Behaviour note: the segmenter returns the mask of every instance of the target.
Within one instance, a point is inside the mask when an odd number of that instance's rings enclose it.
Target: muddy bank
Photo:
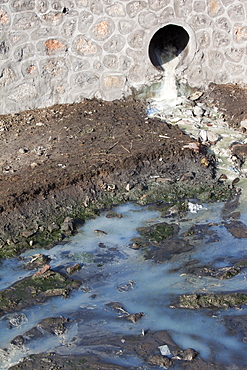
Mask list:
[[[131,99],[127,101],[103,102],[95,100],[73,105],[62,105],[42,110],[29,111],[8,116],[1,116],[1,141],[0,208],[1,212],[0,231],[1,257],[16,255],[28,248],[41,245],[45,239],[47,245],[62,239],[72,232],[74,227],[70,228],[62,226],[67,216],[82,220],[87,217],[94,216],[98,209],[129,200],[155,201],[174,190],[174,199],[204,192],[210,200],[225,198],[229,195],[225,191],[215,177],[215,157],[207,153],[207,148],[183,133],[177,126],[173,126],[156,118],[147,118],[144,104]],[[155,188],[155,195],[146,197],[150,190]]]

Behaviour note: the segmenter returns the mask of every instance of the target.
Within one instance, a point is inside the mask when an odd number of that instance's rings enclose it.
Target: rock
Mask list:
[[[32,259],[25,264],[25,268],[29,269],[33,269],[38,268],[44,265],[49,263],[50,262],[50,258],[49,257],[42,254],[35,254],[30,257]]]
[[[200,130],[199,132],[198,139],[200,142],[205,143],[215,144],[219,139],[219,135],[212,131],[208,130]]]
[[[245,119],[240,122],[240,126],[246,129],[247,129],[247,119]]]
[[[55,232],[53,231],[58,231],[60,229],[59,225],[58,225],[54,223],[53,223],[49,225],[48,226],[47,228],[50,233]]]
[[[66,217],[62,225],[61,226],[61,231],[67,233],[67,234],[71,234],[74,230],[74,220],[70,217]]]
[[[107,233],[105,231],[96,229],[95,231],[94,229],[94,233],[100,234],[107,235]]]
[[[199,91],[195,91],[197,92],[192,93],[189,97],[190,100],[194,101],[200,98],[203,94],[203,92]]]
[[[161,355],[151,355],[153,356],[149,356],[147,362],[151,365],[156,365],[162,367],[168,370],[171,365],[172,367],[173,361],[167,357],[165,357]]]
[[[142,317],[142,316],[146,315],[142,312],[138,313],[131,314],[127,316],[126,315],[126,319],[134,323],[135,323],[141,319]]]
[[[128,283],[120,284],[117,286],[117,290],[120,292],[123,292],[128,291],[134,288],[134,281],[130,280]]]
[[[76,263],[76,264],[67,268],[66,270],[68,274],[71,274],[75,272],[80,270],[81,268],[80,264],[78,263]]]
[[[19,151],[20,154],[24,154],[28,152],[28,150],[24,148],[20,148]]]
[[[9,318],[9,327],[11,328],[15,327],[19,327],[28,322],[28,320],[25,314],[23,313],[15,313],[7,318]]]
[[[193,114],[197,117],[202,117],[204,114],[204,109],[196,105],[193,110]]]
[[[173,355],[174,355],[173,359],[177,359],[187,361],[192,361],[198,354],[198,352],[190,348],[186,349],[188,350],[181,350],[173,351]]]

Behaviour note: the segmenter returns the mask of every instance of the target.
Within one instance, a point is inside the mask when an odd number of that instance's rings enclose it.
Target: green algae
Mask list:
[[[179,307],[186,308],[194,309],[207,308],[228,308],[235,307],[247,304],[247,293],[229,293],[227,294],[198,294],[184,295],[180,296],[179,303]]]
[[[80,282],[75,281],[71,280],[57,272],[49,270],[44,273],[39,273],[26,278],[12,285],[11,287],[0,292],[0,314],[4,312],[10,312],[22,309],[29,306],[33,304],[40,303],[44,301],[49,297],[56,296],[62,296],[66,297],[72,289],[76,289],[80,286]]]

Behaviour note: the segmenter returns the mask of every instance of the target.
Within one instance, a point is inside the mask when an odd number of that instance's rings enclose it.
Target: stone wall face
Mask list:
[[[14,112],[26,109],[49,106],[58,103],[71,103],[96,96],[107,100],[117,99],[130,94],[131,88],[150,83],[162,74],[152,64],[149,58],[148,50],[151,38],[160,29],[169,24],[181,25],[189,34],[189,58],[185,59],[178,71],[179,75],[187,78],[190,85],[200,87],[210,83],[247,82],[247,0],[121,0],[0,0],[0,95],[1,101],[0,114]]]

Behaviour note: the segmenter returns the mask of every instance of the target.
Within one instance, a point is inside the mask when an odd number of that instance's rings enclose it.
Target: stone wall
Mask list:
[[[48,106],[57,103],[71,103],[95,96],[107,100],[118,99],[131,93],[131,87],[138,87],[148,84],[161,76],[161,71],[152,64],[150,58],[150,42],[156,32],[170,24],[182,27],[189,36],[188,44],[181,54],[181,62],[178,68],[178,76],[186,78],[190,85],[200,87],[210,83],[247,82],[247,47],[247,0],[143,0],[139,1],[85,0],[0,0],[0,92],[1,104],[0,113],[18,112],[20,110]]]

